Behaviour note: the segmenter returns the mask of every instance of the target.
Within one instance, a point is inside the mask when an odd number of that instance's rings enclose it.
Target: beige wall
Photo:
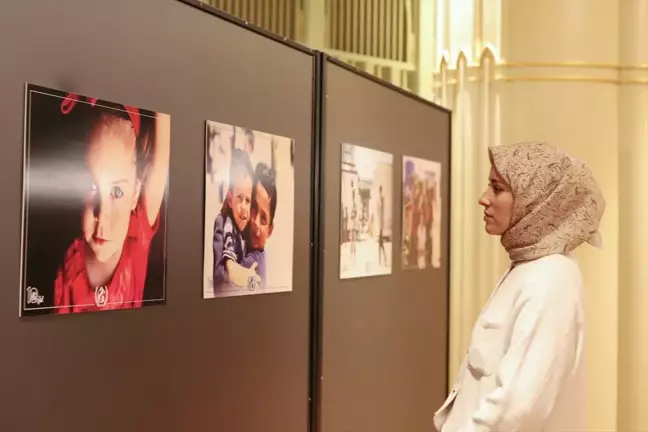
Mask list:
[[[615,86],[604,84],[595,92],[591,87],[597,84],[570,84],[565,89],[561,83],[515,83],[508,89],[504,98],[502,118],[504,142],[513,142],[537,138],[547,140],[586,160],[594,172],[606,196],[607,207],[601,230],[604,240],[604,250],[598,250],[585,246],[577,251],[585,281],[587,328],[586,336],[588,369],[589,425],[597,430],[615,431],[616,411],[617,338],[618,270],[618,193],[617,118],[617,94]],[[560,105],[554,100],[558,97],[562,98]],[[516,102],[524,99],[523,105]]]
[[[494,65],[489,64],[489,56],[469,59],[473,47],[467,47],[461,52],[448,52],[435,78],[437,100],[453,109],[453,171],[463,173],[461,180],[453,182],[453,215],[457,215],[453,233],[453,278],[451,282],[451,375],[455,371],[467,345],[472,324],[486,296],[493,288],[492,275],[506,266],[507,260],[503,253],[491,256],[482,252],[493,250],[493,243],[472,227],[470,220],[475,211],[474,200],[488,165],[485,146],[527,140],[547,140],[586,160],[593,170],[606,196],[607,210],[601,227],[605,249],[599,250],[584,245],[577,253],[584,273],[586,288],[588,386],[588,430],[629,432],[648,430],[648,310],[648,113],[648,0],[501,0],[500,44],[475,38],[474,46],[490,46],[495,53]],[[474,0],[475,9],[483,8],[483,0]],[[468,249],[483,251],[479,254],[466,253]],[[478,30],[481,25],[464,23]]]
[[[588,427],[592,430],[616,430],[617,381],[618,297],[619,204],[618,199],[618,86],[614,81],[616,70],[601,68],[599,64],[616,65],[618,56],[618,2],[614,0],[507,0],[504,10],[502,57],[509,66],[511,81],[507,83],[502,96],[502,141],[509,142],[540,139],[550,141],[588,162],[600,184],[606,198],[607,207],[601,230],[605,246],[603,251],[584,246],[577,253],[585,279],[587,324],[586,347],[588,377]],[[578,67],[566,65],[580,63]]]
[[[646,262],[648,258],[648,0],[620,0],[620,64],[625,66],[621,71],[620,80],[624,83],[619,90],[619,200],[620,204],[619,261],[620,276],[619,281],[618,408],[618,431],[648,431],[648,266]]]

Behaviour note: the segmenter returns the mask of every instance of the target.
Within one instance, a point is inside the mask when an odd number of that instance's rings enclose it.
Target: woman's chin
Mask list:
[[[497,236],[501,235],[502,233],[499,227],[495,226],[492,224],[488,222],[486,222],[484,227],[485,231],[488,235]]]

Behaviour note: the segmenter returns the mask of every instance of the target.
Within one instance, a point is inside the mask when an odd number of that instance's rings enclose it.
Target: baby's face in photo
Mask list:
[[[86,158],[86,164],[92,183],[85,197],[83,216],[83,232],[85,240],[96,259],[101,262],[105,262],[121,252],[128,231],[131,211],[135,208],[139,197],[140,183],[137,178],[136,161],[136,137],[129,121],[107,116],[95,128],[90,137]]]
[[[252,178],[247,175],[241,175],[231,188],[230,193],[228,197],[229,201],[229,205],[232,211],[235,222],[239,231],[243,231],[249,222],[250,216],[253,182]]]

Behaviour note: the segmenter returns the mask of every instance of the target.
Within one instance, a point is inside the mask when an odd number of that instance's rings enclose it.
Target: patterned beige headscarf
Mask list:
[[[582,162],[549,144],[540,142],[527,142],[508,145],[494,146],[489,149],[491,162],[504,181],[511,187],[514,198],[514,208],[510,227],[502,236],[501,241],[513,262],[527,261],[553,254],[570,252],[585,242],[601,247],[601,239],[598,229],[605,207],[605,201],[601,192],[588,167]]]

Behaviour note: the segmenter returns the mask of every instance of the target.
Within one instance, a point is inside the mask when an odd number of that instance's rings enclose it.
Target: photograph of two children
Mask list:
[[[132,106],[28,84],[26,88],[23,190],[23,211],[20,315],[63,314],[136,308],[164,303],[166,296],[166,224],[171,125],[170,115]],[[292,265],[294,189],[293,144],[291,139],[239,127],[207,121],[205,136],[205,209],[203,298],[208,298],[292,290]]]
[[[294,143],[292,139],[227,124],[208,121],[206,125],[206,148],[204,275],[203,297],[208,298],[291,291],[293,267],[294,187]]]

